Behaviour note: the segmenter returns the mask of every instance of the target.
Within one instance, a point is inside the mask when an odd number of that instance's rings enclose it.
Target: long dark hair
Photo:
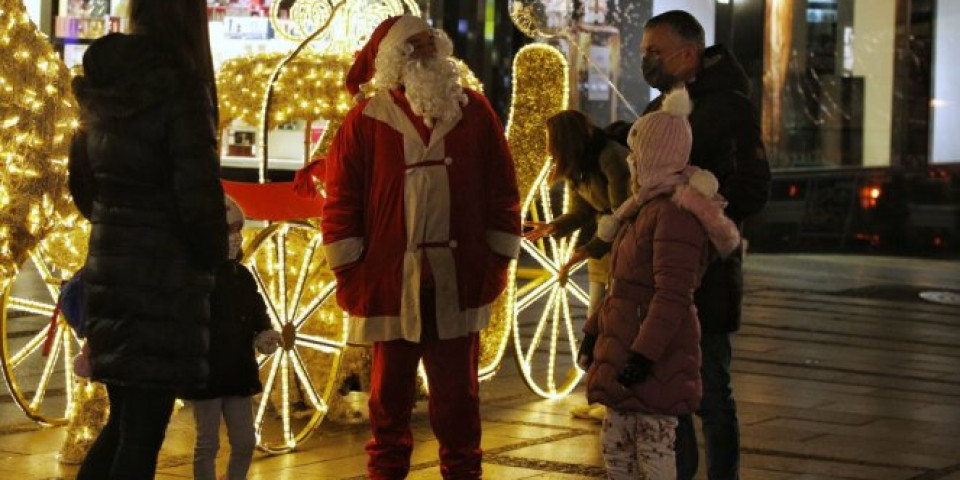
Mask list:
[[[161,43],[165,50],[176,56],[183,68],[199,77],[205,83],[209,85],[210,92],[215,95],[215,75],[212,60],[209,37],[206,0],[130,0],[130,21],[134,33],[146,35]]]
[[[591,152],[598,137],[604,133],[584,114],[575,110],[564,110],[547,119],[547,128],[549,136],[549,151],[555,162],[555,167],[550,180],[554,182],[563,179],[570,181],[575,185],[579,184],[587,173],[593,172],[599,169],[597,152]]]

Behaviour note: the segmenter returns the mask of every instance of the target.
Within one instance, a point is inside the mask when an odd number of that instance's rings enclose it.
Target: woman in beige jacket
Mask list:
[[[569,211],[549,222],[528,222],[525,226],[534,228],[524,235],[527,240],[536,241],[545,236],[566,237],[610,214],[628,197],[630,173],[626,161],[629,151],[626,147],[608,137],[604,131],[593,124],[587,116],[577,110],[564,110],[547,119],[548,146],[555,163],[550,182],[564,180],[573,195]],[[569,260],[561,269],[561,276],[565,276],[571,266],[588,259],[588,270],[590,303],[588,307],[588,316],[593,313],[605,293],[610,261],[610,243],[594,236],[582,246],[577,248]]]

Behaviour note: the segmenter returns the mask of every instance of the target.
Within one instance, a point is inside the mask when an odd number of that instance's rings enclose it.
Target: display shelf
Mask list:
[[[67,66],[72,68],[80,64],[87,47],[100,37],[111,33],[128,31],[128,21],[125,13],[128,2],[124,0],[60,0],[52,2],[53,8],[50,20],[50,41]]]
[[[60,46],[68,44],[74,44],[89,45],[93,43],[96,39],[92,38],[80,38],[58,37],[53,37],[49,39],[54,46]]]
[[[57,15],[54,19],[54,26],[53,30],[55,38],[78,39],[93,40],[110,33],[126,31],[128,22],[126,18],[108,15],[96,17],[90,17],[67,15]]]

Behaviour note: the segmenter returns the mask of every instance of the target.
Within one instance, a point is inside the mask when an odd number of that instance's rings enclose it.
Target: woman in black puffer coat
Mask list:
[[[84,278],[92,379],[106,383],[111,404],[110,419],[84,461],[77,479],[153,479],[157,457],[173,406],[175,390],[205,385],[208,374],[206,356],[208,345],[209,298],[214,282],[214,269],[227,258],[227,233],[222,189],[219,182],[215,132],[217,113],[204,0],[159,1],[133,0],[130,6],[133,35],[112,34],[95,41],[84,56],[83,75],[75,79],[74,90],[81,107],[82,127],[75,137],[70,151],[70,189],[79,210],[93,223]]]

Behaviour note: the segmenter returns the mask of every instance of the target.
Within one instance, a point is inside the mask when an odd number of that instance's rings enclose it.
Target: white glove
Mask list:
[[[260,332],[254,339],[254,346],[258,352],[265,355],[269,355],[274,353],[282,343],[282,338],[279,332],[271,329]]]

